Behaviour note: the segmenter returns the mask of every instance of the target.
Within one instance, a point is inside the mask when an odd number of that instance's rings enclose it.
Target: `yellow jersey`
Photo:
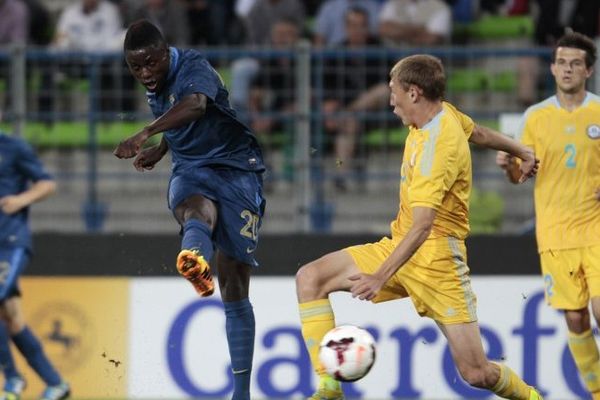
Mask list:
[[[404,237],[412,225],[413,221],[412,208],[417,206],[434,208],[437,212],[429,239],[450,236],[461,240],[465,239],[469,231],[468,215],[469,199],[472,183],[471,156],[467,139],[473,131],[473,121],[467,116],[461,113],[448,103],[444,102],[442,110],[433,119],[420,129],[413,126],[409,127],[409,134],[406,141],[401,170],[401,177],[399,194],[400,204],[396,219],[391,224],[392,239],[399,240]]]
[[[556,96],[550,98],[530,107],[524,115],[518,134],[519,140],[524,144],[533,148],[541,162],[535,182],[534,195],[536,218],[536,233],[539,253],[546,250],[576,248],[600,244],[600,203],[595,197],[595,191],[600,188],[600,97],[588,92],[584,101],[578,108],[571,112],[561,107]]]

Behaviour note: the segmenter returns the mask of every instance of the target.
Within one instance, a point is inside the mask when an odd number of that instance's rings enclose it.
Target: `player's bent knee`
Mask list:
[[[574,333],[581,333],[586,330],[590,328],[590,318],[588,308],[577,310],[569,310],[565,311],[565,318],[570,331]]]
[[[301,267],[296,274],[296,286],[299,297],[305,299],[309,298],[312,299],[319,298],[323,295],[320,294],[323,289],[322,280],[319,269],[316,262],[312,262]]]

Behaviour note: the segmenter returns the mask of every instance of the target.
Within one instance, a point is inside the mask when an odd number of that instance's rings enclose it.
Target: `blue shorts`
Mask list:
[[[22,273],[30,258],[28,253],[23,247],[19,247],[15,248],[0,248],[0,302],[12,297],[20,296],[20,291],[18,285],[18,278]]]
[[[261,225],[266,203],[262,193],[262,175],[259,173],[220,167],[201,167],[187,169],[173,174],[170,179],[168,193],[168,206],[172,212],[184,200],[193,195],[201,195],[215,202],[218,214],[215,229],[212,235],[213,242],[218,249],[233,258],[243,263],[253,266],[258,265],[254,257],[254,253],[258,242],[258,232]]]

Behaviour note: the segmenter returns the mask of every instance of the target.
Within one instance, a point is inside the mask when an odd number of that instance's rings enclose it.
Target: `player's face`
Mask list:
[[[135,78],[150,92],[159,92],[165,83],[169,68],[169,50],[165,47],[156,47],[152,46],[150,47],[128,51],[126,53],[126,61],[130,71]]]
[[[411,103],[409,92],[410,88],[406,90],[399,84],[392,79],[390,79],[389,86],[391,91],[390,100],[390,104],[393,108],[394,114],[398,116],[402,121],[405,126],[409,126],[412,122],[409,118],[408,108]]]
[[[585,61],[586,52],[580,49],[565,47],[558,47],[556,51],[556,57],[554,61],[551,65],[551,70],[555,79],[558,90],[564,93],[573,94],[585,90],[585,85],[586,81],[592,74],[592,68],[587,69]]]

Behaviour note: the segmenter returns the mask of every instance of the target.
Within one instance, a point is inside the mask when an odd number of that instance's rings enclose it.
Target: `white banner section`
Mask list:
[[[198,298],[189,284],[180,278],[133,278],[131,290],[130,361],[128,381],[130,398],[230,398],[233,388],[227,345],[223,307],[218,293],[207,299]],[[418,317],[409,299],[375,305],[353,299],[347,294],[342,293],[331,296],[337,324],[353,324],[370,329],[377,341],[377,360],[369,375],[356,383],[344,385],[347,397],[370,399],[406,398],[441,399],[490,398],[489,392],[471,389],[457,375],[445,339],[433,321]],[[474,277],[473,286],[478,296],[478,312],[484,345],[489,358],[503,361],[543,392],[547,399],[573,399],[586,397],[566,344],[566,330],[562,316],[544,303],[541,277],[530,276],[522,277]],[[256,318],[256,332],[252,388],[254,398],[301,398],[310,395],[314,389],[315,379],[302,343],[293,277],[255,277],[251,283],[251,296]]]

